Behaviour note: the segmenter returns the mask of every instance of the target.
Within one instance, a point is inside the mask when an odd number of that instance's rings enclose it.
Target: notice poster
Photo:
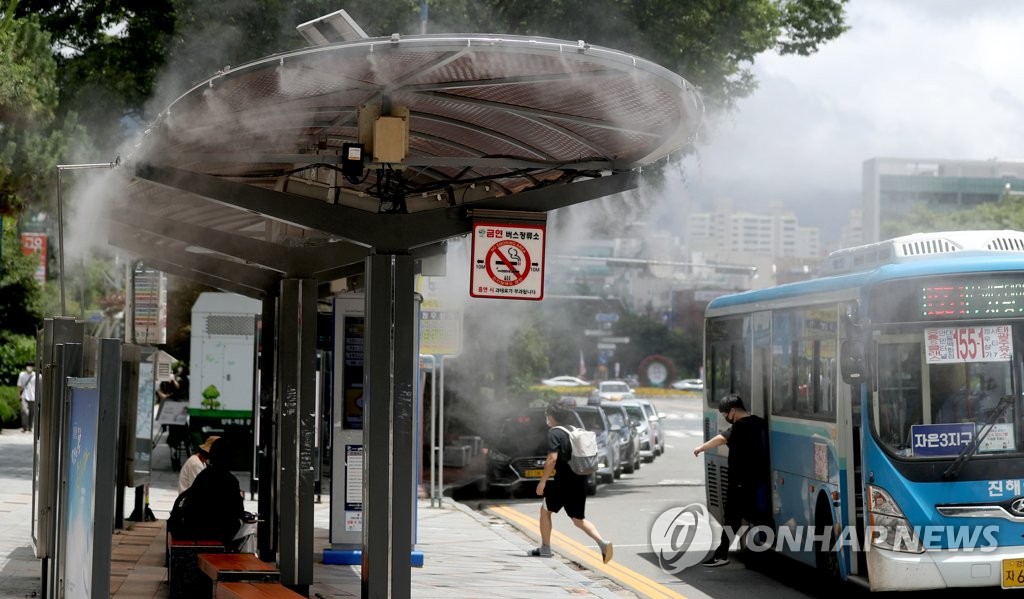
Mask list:
[[[362,531],[363,487],[363,445],[347,444],[345,448],[345,496],[344,501],[345,523],[345,531]]]
[[[98,410],[98,391],[94,388],[72,388],[71,393],[71,406],[64,460],[67,465],[67,503],[65,521],[66,555],[64,573],[64,598],[69,599],[88,599],[92,597],[93,551]]]

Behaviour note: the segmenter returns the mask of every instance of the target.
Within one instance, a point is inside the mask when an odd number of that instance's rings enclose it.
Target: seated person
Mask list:
[[[185,463],[182,467],[179,474],[178,490],[180,494],[190,487],[200,472],[205,469],[209,458],[209,453],[213,443],[221,437],[211,435]]]
[[[255,524],[242,524],[251,518],[244,508],[243,496],[238,479],[230,472],[230,447],[225,439],[221,438],[212,443],[206,468],[199,473],[190,487],[177,498],[167,525],[170,532],[176,537],[186,539],[216,539],[223,543],[227,551],[240,551],[253,552]]]

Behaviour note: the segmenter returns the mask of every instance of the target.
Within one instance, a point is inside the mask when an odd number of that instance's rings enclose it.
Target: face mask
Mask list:
[[[729,413],[726,413],[725,415],[725,419],[728,424],[734,424],[734,419],[731,419]]]

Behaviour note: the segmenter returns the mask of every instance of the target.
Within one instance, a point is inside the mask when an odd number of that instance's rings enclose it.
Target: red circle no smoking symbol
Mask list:
[[[503,240],[492,246],[488,251],[485,258],[486,272],[495,283],[504,286],[513,286],[522,283],[526,278],[531,268],[529,253],[523,245],[515,241],[509,240]]]

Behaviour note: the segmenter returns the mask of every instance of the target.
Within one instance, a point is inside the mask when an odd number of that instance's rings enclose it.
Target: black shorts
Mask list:
[[[585,510],[587,477],[577,476],[571,476],[564,479],[555,479],[549,480],[545,487],[544,498],[544,504],[549,511],[556,513],[563,508],[569,517],[577,519],[585,519]]]

